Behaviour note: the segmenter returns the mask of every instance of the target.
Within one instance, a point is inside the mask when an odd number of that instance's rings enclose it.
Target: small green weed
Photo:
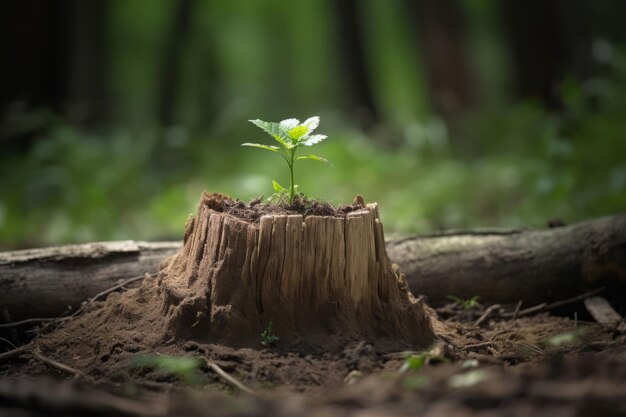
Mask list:
[[[191,385],[197,385],[202,381],[202,377],[199,371],[204,362],[200,359],[187,357],[176,357],[157,355],[137,355],[132,358],[130,362],[131,366],[135,367],[162,370],[176,377],[186,384]]]
[[[418,372],[427,364],[431,362],[449,362],[448,358],[429,352],[423,352],[421,353],[413,354],[409,353],[406,357],[402,365],[398,371],[399,374],[405,374],[402,379],[402,385],[405,389],[414,390],[418,390],[427,387],[431,381],[426,376],[422,375]]]
[[[556,335],[545,340],[544,344],[548,346],[560,346],[573,343],[577,341],[584,335],[585,331],[582,327],[569,332],[567,332]]]
[[[457,305],[462,307],[466,309],[471,309],[479,306],[481,297],[477,295],[475,295],[472,297],[468,299],[463,299],[457,296],[453,295],[448,295],[447,298],[452,301]]]
[[[276,342],[280,339],[273,332],[272,328],[274,324],[270,321],[266,329],[265,328],[261,334],[261,344],[266,347],[270,347],[275,346]]]
[[[410,371],[418,371],[423,368],[423,366],[431,362],[435,363],[450,362],[447,358],[443,356],[429,352],[423,352],[416,354],[408,354],[405,359],[402,365],[398,371],[398,373],[404,373]]]
[[[296,194],[297,186],[294,181],[294,165],[297,160],[302,160],[307,159],[327,163],[327,159],[312,154],[296,157],[297,149],[303,146],[311,146],[320,142],[328,137],[325,135],[317,134],[313,135],[311,134],[318,126],[320,122],[319,116],[309,118],[302,123],[297,119],[293,118],[284,120],[278,123],[274,122],[266,122],[258,119],[249,121],[273,137],[282,147],[252,143],[243,143],[242,146],[249,146],[267,150],[278,154],[287,162],[290,172],[290,183],[288,195],[288,199],[290,206],[293,202],[293,199]],[[274,180],[272,182],[275,192],[280,195],[286,194],[287,190]]]
[[[402,379],[402,385],[405,389],[414,390],[419,390],[427,387],[430,383],[429,378],[423,375],[418,374],[414,375],[410,375],[406,376]]]

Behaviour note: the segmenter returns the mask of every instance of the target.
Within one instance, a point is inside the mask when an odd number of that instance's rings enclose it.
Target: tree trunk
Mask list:
[[[419,39],[419,46],[422,50],[431,98],[435,110],[454,125],[454,118],[460,110],[466,109],[472,105],[474,101],[470,68],[467,57],[465,17],[460,3],[454,0],[408,0],[406,4],[407,14]]]
[[[186,43],[190,30],[190,22],[193,15],[193,0],[180,0],[174,4],[175,10],[171,28],[167,40],[164,50],[163,64],[159,90],[160,94],[159,109],[159,121],[165,126],[172,125],[175,121],[175,113],[178,94],[181,62]]]
[[[626,215],[619,215],[554,229],[499,232],[481,231],[426,237],[410,237],[387,242],[387,249],[391,262],[398,264],[413,292],[427,296],[430,304],[444,304],[450,294],[467,297],[478,295],[491,302],[515,302],[522,299],[526,306],[541,302],[565,298],[602,285],[609,285],[612,294],[621,294],[626,288]],[[62,246],[0,253],[0,313],[4,315],[3,320],[19,320],[32,317],[55,317],[68,310],[68,305],[77,308],[85,300],[127,278],[157,271],[160,263],[178,252],[181,246],[180,242],[165,242],[155,243],[124,241]]]
[[[561,105],[557,88],[567,69],[569,46],[563,42],[562,24],[558,11],[558,0],[531,0],[522,2],[514,1],[502,2],[502,19],[505,33],[507,37],[515,74],[517,93],[521,98],[538,97],[549,107],[555,108]],[[573,7],[570,3],[566,7]]]
[[[333,2],[338,41],[338,60],[341,66],[344,83],[347,94],[350,113],[363,128],[370,128],[380,120],[380,111],[378,107],[370,78],[369,67],[367,63],[367,56],[366,43],[364,39],[363,17],[360,9],[364,5],[354,0],[341,0]]]
[[[210,337],[227,342],[239,343],[258,336],[271,323],[279,334],[290,335],[304,343],[313,335],[329,335],[354,336],[374,342],[381,339],[423,346],[433,343],[434,335],[430,320],[422,302],[416,301],[409,291],[404,277],[393,268],[386,254],[383,232],[376,204],[369,204],[362,209],[338,216],[272,214],[262,216],[258,224],[226,212],[224,202],[229,199],[219,194],[204,194],[196,216],[187,221],[183,249],[163,264],[159,273],[158,286],[163,301],[168,333],[178,336]]]

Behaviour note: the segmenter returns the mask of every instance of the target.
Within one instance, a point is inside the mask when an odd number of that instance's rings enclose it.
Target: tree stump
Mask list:
[[[428,345],[435,339],[427,307],[410,293],[404,277],[389,260],[386,252],[382,225],[376,204],[351,206],[351,211],[322,216],[288,212],[250,216],[251,207],[238,203],[223,195],[203,193],[196,217],[190,217],[185,227],[183,248],[161,266],[157,283],[169,334],[237,343],[260,339],[260,332],[272,322],[274,332],[282,341],[308,341],[309,337],[330,336],[344,336],[373,341],[389,340],[413,346]]]

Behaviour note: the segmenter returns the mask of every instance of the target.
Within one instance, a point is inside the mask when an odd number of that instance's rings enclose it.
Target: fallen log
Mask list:
[[[436,236],[415,236],[387,241],[387,250],[391,261],[399,265],[414,293],[427,296],[430,303],[437,305],[447,302],[450,294],[466,299],[479,294],[485,301],[503,303],[522,301],[525,306],[566,298],[603,285],[613,294],[626,290],[626,214],[587,221],[571,226],[542,230],[482,231],[440,234]],[[156,272],[161,262],[178,251],[183,242],[147,242],[122,241],[71,245],[0,253],[0,323],[36,317],[55,317],[79,307],[82,301],[131,277]]]
[[[387,251],[392,262],[398,263],[414,294],[425,294],[432,305],[437,305],[446,302],[449,294],[465,299],[478,295],[488,302],[513,303],[522,300],[525,306],[567,298],[598,287],[606,286],[609,293],[618,294],[626,288],[626,215],[622,214],[588,221],[570,226],[539,230],[485,231],[450,233],[428,237],[418,236],[387,242]]]
[[[156,272],[161,262],[178,251],[181,246],[181,242],[155,242],[113,241],[61,246],[5,252],[0,252],[0,323],[38,317],[55,317],[76,310],[83,301],[116,284],[120,281],[135,276]]]

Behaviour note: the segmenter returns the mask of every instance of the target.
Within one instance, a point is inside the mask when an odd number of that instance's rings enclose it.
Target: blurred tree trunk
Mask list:
[[[53,2],[41,0],[21,0],[13,2],[4,2],[1,7],[0,20],[3,64],[0,68],[0,111],[5,115],[10,112],[11,117],[28,118],[32,112],[39,110],[49,110],[79,124],[89,124],[106,119],[107,97],[106,21],[107,13],[107,0],[93,0],[89,2],[77,0],[63,0]],[[48,117],[32,125],[30,129],[45,128],[52,118]],[[21,131],[14,139],[24,139],[25,131]]]
[[[69,100],[67,112],[70,119],[77,123],[91,125],[107,120],[109,107],[108,82],[109,69],[107,33],[108,25],[108,12],[109,2],[105,0],[73,0],[71,10],[72,14],[71,37],[72,48],[70,60],[70,82],[68,93]]]
[[[174,2],[176,6],[170,31],[165,43],[162,68],[162,77],[160,82],[159,121],[165,126],[171,125],[174,121],[180,76],[181,60],[184,49],[190,30],[190,23],[193,6],[193,0],[179,0]]]
[[[368,72],[366,49],[363,32],[363,17],[356,0],[337,0],[332,2],[333,5],[338,36],[338,51],[340,64],[342,68],[345,88],[348,96],[348,105],[352,114],[363,127],[370,127],[380,119],[380,112],[375,100]]]
[[[69,77],[68,72],[70,49],[69,39],[70,9],[68,1],[51,2],[42,0],[4,1],[0,7],[1,52],[3,65],[0,65],[0,106],[3,112],[9,107],[14,111],[26,112],[35,108],[45,107],[61,113],[63,103],[67,97]]]
[[[467,108],[472,105],[474,100],[471,77],[466,50],[466,29],[465,20],[460,3],[456,0],[406,0],[407,10],[419,40],[418,44],[423,54],[423,60],[428,81],[429,91],[434,109],[453,127],[454,117],[459,111]]]
[[[567,55],[567,46],[562,35],[561,24],[558,11],[558,0],[528,0],[524,1],[502,1],[502,8],[503,24],[508,41],[515,74],[515,81],[517,93],[520,97],[539,97],[548,107],[557,107],[559,103],[557,92],[557,84],[565,74]]]

